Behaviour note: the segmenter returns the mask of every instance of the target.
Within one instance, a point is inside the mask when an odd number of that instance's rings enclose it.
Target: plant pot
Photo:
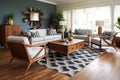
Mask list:
[[[13,19],[9,19],[8,22],[10,25],[13,25]]]

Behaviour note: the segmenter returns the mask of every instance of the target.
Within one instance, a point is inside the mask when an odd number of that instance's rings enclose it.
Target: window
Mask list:
[[[69,9],[68,11],[64,11],[63,14],[64,18],[67,23],[67,27],[65,27],[69,29],[68,30],[70,29],[72,25],[71,22],[72,21],[71,18],[71,11]]]
[[[120,5],[115,5],[114,8],[114,25],[116,22],[119,15],[120,17]],[[118,32],[120,31],[117,27],[114,27],[114,30]]]
[[[103,6],[99,7],[95,7],[89,8],[79,9],[75,9],[71,11],[71,18],[72,16],[71,20],[72,24],[71,23],[72,27],[72,31],[74,31],[74,29],[79,29],[77,28],[84,29],[93,29],[91,30],[96,31],[98,27],[97,27],[95,22],[97,21],[95,20],[104,20],[104,22],[103,31],[107,31],[105,30],[109,31],[107,30],[111,31],[111,10],[110,6]]]

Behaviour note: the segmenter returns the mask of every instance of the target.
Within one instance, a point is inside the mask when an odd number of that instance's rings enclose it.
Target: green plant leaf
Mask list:
[[[55,25],[57,29],[58,29],[62,28],[59,26],[59,21],[64,20],[64,18],[62,14],[60,13],[56,13],[52,15],[52,17],[51,24]]]
[[[8,13],[6,16],[7,19],[10,20],[8,19],[13,19],[14,18],[14,14],[12,13]]]
[[[117,21],[118,22],[114,25],[119,29],[120,29],[120,16],[118,16]]]

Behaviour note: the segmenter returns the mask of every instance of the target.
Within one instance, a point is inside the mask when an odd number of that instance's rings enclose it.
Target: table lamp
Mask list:
[[[104,21],[100,20],[102,21],[98,20],[100,21],[96,21],[96,26],[98,26],[98,33],[99,35],[102,34],[102,26],[104,26]]]
[[[62,41],[64,41],[64,29],[65,21],[59,21],[59,25],[63,26],[62,27]]]

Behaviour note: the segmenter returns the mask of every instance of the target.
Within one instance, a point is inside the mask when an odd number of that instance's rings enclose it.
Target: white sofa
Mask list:
[[[62,36],[61,35],[61,34],[52,35],[48,35],[47,33],[47,29],[35,29],[33,30],[28,30],[32,33],[38,32],[36,33],[40,34],[36,37],[31,36],[29,39],[31,44],[36,44],[48,42],[58,40],[60,40]]]
[[[88,29],[76,29],[73,35],[73,38],[80,39],[82,39],[89,43],[90,39],[90,35],[92,34],[92,30]]]

